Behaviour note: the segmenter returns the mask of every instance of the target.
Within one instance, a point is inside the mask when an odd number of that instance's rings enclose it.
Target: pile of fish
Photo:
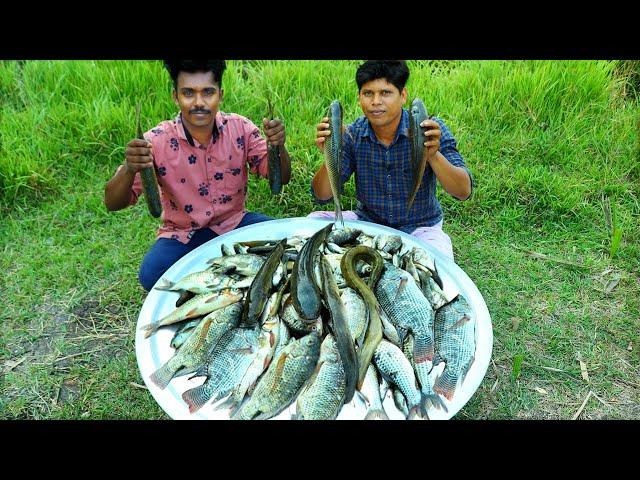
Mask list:
[[[443,397],[450,401],[474,360],[476,323],[472,309],[461,293],[447,299],[434,261],[424,250],[407,245],[399,235],[369,235],[350,227],[335,229],[332,222],[309,237],[293,236],[279,240],[242,242],[222,246],[222,256],[209,259],[206,270],[188,274],[174,283],[163,278],[155,288],[180,293],[174,312],[143,327],[146,338],[165,326],[178,325],[170,344],[176,353],[149,378],[163,390],[176,376],[206,377],[202,384],[181,394],[191,414],[206,406],[215,409],[228,408],[232,419],[270,419],[295,404],[294,419],[335,419],[345,405],[357,396],[367,408],[365,419],[387,419],[382,401],[389,392],[397,409],[408,419],[427,419],[429,409],[447,409]],[[437,377],[433,369],[444,361],[444,368]]]

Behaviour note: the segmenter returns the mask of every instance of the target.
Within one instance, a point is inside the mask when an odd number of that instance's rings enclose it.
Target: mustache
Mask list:
[[[188,113],[192,114],[203,113],[207,113],[207,114],[211,113],[211,111],[206,109],[193,109],[188,111],[190,112]]]

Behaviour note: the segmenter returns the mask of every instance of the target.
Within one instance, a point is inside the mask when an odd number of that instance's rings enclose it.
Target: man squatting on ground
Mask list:
[[[443,213],[436,196],[436,178],[447,193],[460,200],[469,199],[473,189],[473,179],[457,149],[454,137],[441,119],[434,118],[423,121],[420,125],[429,129],[425,133],[425,153],[428,162],[421,185],[411,209],[407,212],[406,207],[410,193],[408,181],[411,177],[409,126],[409,113],[403,107],[407,99],[406,83],[410,74],[405,61],[367,61],[356,70],[356,82],[359,90],[358,99],[364,114],[346,128],[341,167],[342,185],[355,173],[357,210],[342,212],[345,220],[362,220],[389,226],[413,235],[453,259],[453,251],[450,237],[442,231]],[[328,203],[333,198],[324,161],[311,182],[311,192],[316,202],[322,204]],[[323,150],[326,135],[331,135],[326,117],[317,126],[316,145]],[[309,217],[334,218],[334,212],[319,211],[310,213]]]
[[[157,232],[157,240],[144,257],[139,272],[139,281],[148,292],[169,267],[186,254],[206,242],[233,229],[273,219],[263,214],[246,211],[245,206],[248,172],[268,178],[267,143],[280,146],[281,156],[282,184],[288,184],[291,172],[290,158],[285,147],[285,129],[283,121],[263,119],[264,139],[256,125],[241,115],[218,111],[223,98],[222,78],[226,65],[224,60],[208,61],[166,61],[165,66],[174,82],[173,99],[181,112],[172,120],[164,121],[144,134],[144,139],[133,139],[127,145],[125,163],[120,166],[105,187],[105,205],[111,212],[136,204],[143,189],[138,171],[155,165],[161,193],[162,225]]]

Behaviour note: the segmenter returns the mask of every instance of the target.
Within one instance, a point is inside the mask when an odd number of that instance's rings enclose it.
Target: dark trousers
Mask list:
[[[146,291],[150,291],[161,276],[178,260],[188,253],[210,240],[219,236],[209,228],[203,228],[196,231],[188,243],[184,244],[177,240],[164,238],[158,239],[145,256],[142,262],[138,276],[140,283]],[[273,218],[260,213],[251,212],[247,212],[236,228],[243,227],[252,224],[272,220]]]

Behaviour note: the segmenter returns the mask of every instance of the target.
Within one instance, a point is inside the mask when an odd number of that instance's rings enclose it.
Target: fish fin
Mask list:
[[[175,285],[175,282],[169,280],[163,277],[161,277],[158,283],[154,288],[158,290],[171,291]]]
[[[287,357],[287,353],[282,353],[278,358],[275,367],[275,379],[272,384],[274,388],[279,384],[280,380],[286,361]]]
[[[407,417],[408,420],[420,420],[425,419],[429,420],[429,419],[428,415],[424,416],[420,413],[420,405],[416,405],[410,409],[409,410]]]
[[[360,398],[361,401],[367,406],[369,406],[371,403],[365,394],[359,390],[356,390],[356,392]]]
[[[182,399],[187,403],[190,413],[193,413],[198,410],[207,403],[210,398],[210,396],[206,388],[204,383],[203,385],[196,387],[186,391],[182,395]]]
[[[415,363],[417,364],[427,362],[433,362],[434,348],[433,341],[429,342],[425,336],[421,335],[414,335],[414,345],[412,354]],[[429,368],[429,373],[431,370]]]
[[[365,417],[364,416],[364,420],[389,420],[388,416],[383,410],[379,409],[374,409],[369,411],[368,411]]]
[[[405,289],[409,281],[407,276],[403,276],[400,280],[393,302],[393,304],[397,302],[399,297]]]
[[[152,374],[151,373],[150,379],[153,383],[157,385],[160,389],[164,389],[169,383],[181,365],[174,361],[172,363],[172,360],[177,357],[173,357],[168,361],[161,367]]]
[[[237,401],[234,392],[221,402],[216,405],[213,409],[215,411],[223,409],[228,409],[233,410],[234,408],[242,402]]]
[[[441,395],[450,401],[455,393],[456,388],[458,379],[452,374],[448,370],[446,365],[445,368],[441,375],[437,377],[434,383],[433,388],[434,392]]]

